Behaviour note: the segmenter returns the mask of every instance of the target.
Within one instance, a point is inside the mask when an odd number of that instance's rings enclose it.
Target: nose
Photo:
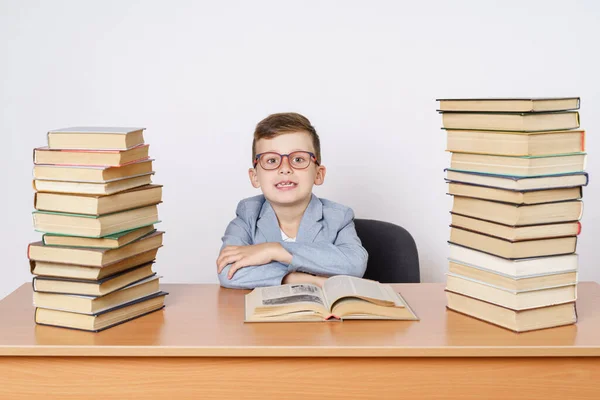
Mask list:
[[[283,174],[286,175],[292,173],[293,171],[289,162],[289,155],[287,156],[282,157],[281,163],[279,167],[279,174]]]

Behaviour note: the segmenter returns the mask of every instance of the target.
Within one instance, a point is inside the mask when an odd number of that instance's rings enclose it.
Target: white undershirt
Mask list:
[[[282,239],[284,242],[295,242],[296,240],[295,236],[294,238],[292,238],[289,237],[283,232],[284,231],[280,229],[281,233]]]

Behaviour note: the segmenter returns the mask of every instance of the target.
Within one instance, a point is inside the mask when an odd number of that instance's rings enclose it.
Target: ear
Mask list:
[[[260,184],[257,176],[257,172],[255,168],[251,168],[248,170],[249,178],[251,183],[254,188],[259,188],[260,186]]]
[[[315,177],[314,184],[317,185],[321,185],[324,183],[326,172],[326,167],[322,165],[321,165],[317,167],[317,173]]]

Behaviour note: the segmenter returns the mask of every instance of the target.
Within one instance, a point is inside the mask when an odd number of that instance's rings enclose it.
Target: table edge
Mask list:
[[[171,346],[167,347],[145,346],[37,346],[0,346],[0,357],[13,356],[46,357],[50,356],[63,357],[216,357],[308,357],[316,358],[335,357],[381,358],[398,357],[446,357],[473,358],[534,357],[600,357],[600,346],[579,347],[567,346],[538,347],[534,346],[517,346],[493,347],[481,346],[427,347],[394,347],[390,348],[374,347],[354,347],[350,348],[328,347],[297,347],[293,346],[263,347],[203,347]]]

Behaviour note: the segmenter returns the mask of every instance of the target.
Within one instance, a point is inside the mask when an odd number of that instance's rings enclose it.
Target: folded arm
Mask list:
[[[288,266],[282,263],[276,261],[272,261],[265,264],[244,267],[239,269],[229,278],[229,271],[233,263],[228,263],[218,274],[219,281],[222,287],[241,289],[252,289],[256,287],[282,285],[282,280],[288,273]],[[223,243],[221,249],[221,253],[226,246],[247,246],[251,245],[251,239],[249,230],[246,222],[241,219],[238,212],[238,216],[229,224],[222,239]]]

